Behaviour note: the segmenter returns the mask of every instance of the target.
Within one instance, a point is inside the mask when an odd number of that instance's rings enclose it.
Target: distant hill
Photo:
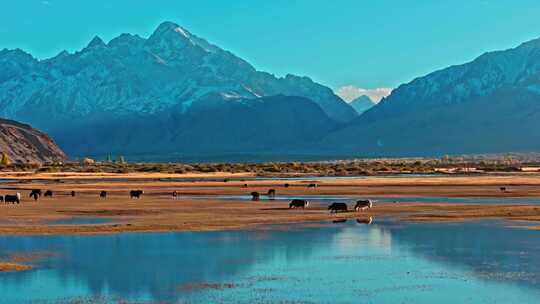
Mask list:
[[[376,103],[372,101],[370,97],[365,95],[362,95],[349,103],[356,111],[359,114],[361,114],[372,108],[372,107],[376,105]]]
[[[402,85],[377,105],[343,128],[331,134],[322,141],[321,149],[347,154],[400,156],[415,155],[436,155],[450,153],[486,153],[516,151],[540,151],[540,39],[525,43],[514,49],[487,53],[469,63],[447,68],[416,79],[409,83]]]
[[[250,152],[280,152],[287,153],[287,147],[293,147],[300,142],[316,141],[321,134],[326,134],[336,128],[337,123],[330,119],[318,105],[303,97],[278,96],[262,97],[255,100],[247,99],[239,99],[229,100],[216,93],[194,102],[185,113],[172,112],[168,114],[140,115],[119,115],[114,113],[92,116],[85,120],[72,122],[70,127],[58,140],[70,142],[72,149],[84,155],[106,155],[111,151],[132,151],[131,158],[145,159],[150,156],[165,160],[167,155],[178,157],[188,157],[196,159],[212,159],[211,155],[236,154]]]
[[[123,34],[106,43],[96,36],[82,51],[73,53],[63,52],[52,58],[40,61],[20,50],[0,50],[0,115],[29,123],[49,133],[73,156],[100,155],[104,154],[143,155],[148,149],[161,153],[166,142],[167,151],[191,154],[217,154],[246,147],[280,150],[292,141],[302,142],[302,136],[293,140],[292,135],[305,135],[307,129],[312,137],[321,137],[319,121],[331,121],[324,130],[337,124],[350,121],[357,116],[356,112],[330,89],[307,78],[290,75],[280,78],[268,73],[258,71],[244,60],[200,38],[173,22],[163,22],[148,39],[129,34]],[[282,140],[265,138],[270,133],[269,126],[279,127]],[[298,121],[288,120],[292,112],[298,115]],[[217,129],[211,129],[219,125],[217,119],[224,119]],[[209,138],[217,138],[214,144],[209,143]],[[300,104],[304,106],[305,112],[301,113]],[[243,152],[257,152],[251,149]]]
[[[27,125],[10,120],[0,119],[0,152],[6,153],[11,161],[17,163],[40,163],[58,161],[62,161],[66,159],[64,152],[45,134]]]

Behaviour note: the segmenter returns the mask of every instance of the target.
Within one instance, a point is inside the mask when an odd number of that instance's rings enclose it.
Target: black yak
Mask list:
[[[309,206],[309,202],[306,200],[294,199],[294,201],[293,199],[289,205],[289,208],[305,208]]]
[[[348,210],[347,204],[345,203],[332,203],[332,204],[328,206],[328,211],[329,209],[331,213],[337,213],[341,211],[347,212]]]

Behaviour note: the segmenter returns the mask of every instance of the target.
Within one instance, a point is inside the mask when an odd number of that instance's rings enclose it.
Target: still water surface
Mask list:
[[[338,224],[274,226],[263,230],[216,232],[138,233],[96,236],[0,236],[0,257],[16,254],[44,254],[45,258],[35,263],[36,269],[25,272],[0,274],[0,303],[80,303],[118,303],[124,301],[142,303],[443,303],[540,303],[540,232],[506,227],[500,223],[486,222],[451,224],[404,224],[374,220],[372,225],[359,224],[354,221]]]
[[[359,199],[371,199],[376,202],[387,203],[438,203],[461,204],[540,204],[540,198],[536,197],[451,197],[411,196],[346,196],[310,195],[302,195],[288,196],[278,195],[271,201],[280,201],[289,202],[293,199],[305,199],[311,202],[326,204],[334,202],[340,202],[351,203]],[[236,200],[252,201],[252,195],[196,195],[189,197],[194,199],[209,200],[207,199],[228,200],[238,201]],[[268,197],[263,192],[260,201],[270,201]]]

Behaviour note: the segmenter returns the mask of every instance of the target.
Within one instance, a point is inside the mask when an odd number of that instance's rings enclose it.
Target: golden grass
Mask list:
[[[286,202],[225,201],[214,199],[195,199],[201,195],[246,195],[253,191],[264,193],[271,188],[277,189],[277,196],[315,195],[342,196],[365,198],[372,196],[467,196],[490,197],[515,197],[540,196],[540,174],[518,174],[467,176],[421,177],[373,177],[362,179],[337,179],[320,181],[317,189],[308,189],[307,184],[314,182],[310,179],[290,181],[260,180],[247,180],[215,181],[231,175],[214,174],[199,176],[197,181],[176,181],[158,180],[171,175],[157,173],[147,174],[114,174],[108,177],[97,174],[84,174],[84,179],[77,178],[81,174],[61,173],[63,175],[40,174],[40,181],[33,174],[23,178],[19,182],[2,185],[4,190],[0,189],[0,195],[20,191],[24,197],[21,205],[0,205],[0,234],[62,234],[113,233],[133,231],[179,231],[236,229],[269,224],[327,221],[343,218],[391,217],[403,220],[422,221],[453,221],[486,218],[499,218],[515,220],[540,221],[540,206],[530,205],[476,205],[421,203],[396,204],[390,203],[378,204],[371,210],[359,213],[351,212],[331,216],[325,206],[314,204],[307,209],[289,209]],[[81,216],[110,218],[112,222],[98,225],[48,225],[51,220]],[[28,197],[29,190],[34,188],[54,190],[54,198],[42,198],[36,203]],[[145,193],[141,199],[130,199],[128,193],[132,189],[142,189]],[[109,194],[108,199],[99,199],[100,190],[106,190]],[[179,200],[172,200],[171,191],[178,191],[181,195]],[[508,187],[506,192],[499,191],[500,186]],[[76,198],[68,194],[73,190],[77,192]],[[290,188],[284,188],[284,183],[290,183]],[[8,174],[0,178],[14,178]]]
[[[23,271],[32,269],[32,266],[14,263],[2,262],[0,262],[0,272],[8,272]]]

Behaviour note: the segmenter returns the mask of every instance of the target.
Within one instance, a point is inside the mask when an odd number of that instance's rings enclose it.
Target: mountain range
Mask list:
[[[164,158],[203,157],[210,159],[215,156],[229,154],[319,155],[327,158],[377,156],[430,156],[446,154],[515,152],[539,151],[540,144],[540,39],[525,43],[513,49],[487,53],[468,63],[439,70],[402,85],[376,105],[364,96],[349,104],[334,94],[332,90],[305,77],[290,75],[281,78],[256,69],[244,60],[198,37],[177,24],[165,21],[147,38],[125,33],[106,43],[96,36],[83,50],[74,53],[62,52],[51,59],[39,60],[19,49],[0,51],[0,116],[21,121],[48,132],[71,157],[121,155],[143,158],[154,157]]]
[[[319,145],[320,149],[348,155],[385,156],[436,155],[470,153],[530,152],[540,150],[540,38],[522,44],[514,49],[486,53],[469,63],[450,67],[413,80],[409,83],[401,85],[377,105],[345,126],[325,137]]]
[[[127,155],[170,154],[191,155],[266,151],[270,149],[277,150],[290,144],[316,138],[355,118],[357,113],[329,88],[314,82],[310,78],[291,75],[280,78],[268,73],[258,71],[242,59],[214,45],[171,22],[163,22],[148,39],[135,35],[123,34],[106,43],[96,36],[83,50],[71,54],[65,51],[50,59],[38,60],[21,50],[0,50],[0,116],[28,123],[49,133],[72,156],[119,154]]]
[[[362,95],[355,99],[349,103],[358,114],[362,114],[377,104],[367,95]]]

